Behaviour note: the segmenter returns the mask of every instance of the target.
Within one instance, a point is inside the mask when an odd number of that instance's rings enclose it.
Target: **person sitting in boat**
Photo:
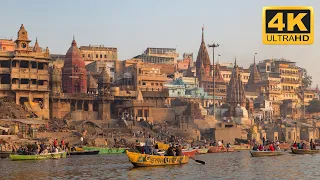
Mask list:
[[[176,152],[176,156],[183,156],[181,144],[180,146],[179,144],[175,151]]]
[[[302,143],[302,149],[307,149],[307,145],[304,143]]]
[[[292,146],[294,149],[297,149],[297,145],[296,141],[295,141]]]
[[[274,150],[274,146],[275,145],[271,144],[269,146],[269,151],[274,151],[275,149]]]
[[[252,150],[255,151],[259,150],[258,149],[258,147],[256,143],[255,145],[254,145]]]
[[[172,143],[167,150],[165,156],[174,156],[174,151]]]
[[[159,147],[158,148],[158,143],[156,143],[153,151],[153,154],[158,155]]]
[[[281,151],[280,146],[278,145],[275,146],[275,151]]]
[[[312,139],[310,141],[310,150],[315,150],[314,145],[315,147],[315,145]]]
[[[221,147],[222,145],[221,141],[219,139],[218,143],[218,147]]]
[[[229,143],[227,143],[227,148],[231,148],[231,144]]]
[[[259,151],[264,151],[264,147],[261,143],[258,148]]]

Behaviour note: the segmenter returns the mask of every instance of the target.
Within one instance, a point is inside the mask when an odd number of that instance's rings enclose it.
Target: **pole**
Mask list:
[[[209,49],[211,47],[213,50],[213,58],[212,56],[213,64],[213,116],[215,116],[215,73],[214,58],[214,49],[220,46],[218,45],[220,44],[218,44],[212,43],[214,44],[209,45],[211,44],[208,44]]]

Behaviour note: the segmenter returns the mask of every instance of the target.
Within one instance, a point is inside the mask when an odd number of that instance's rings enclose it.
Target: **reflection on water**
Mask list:
[[[214,154],[208,154],[196,156],[196,159],[205,161],[207,165],[201,165],[196,163],[191,159],[189,164],[163,167],[155,167],[135,168],[129,163],[125,154],[119,155],[72,156],[65,159],[55,160],[29,161],[11,161],[7,159],[0,160],[0,168],[1,170],[0,179],[92,179],[131,179],[135,180],[148,179],[156,180],[175,179],[183,180],[210,179],[299,179],[319,179],[320,175],[319,167],[320,155],[298,155],[286,154],[282,156],[272,157],[250,157],[249,151],[241,151],[241,152]]]

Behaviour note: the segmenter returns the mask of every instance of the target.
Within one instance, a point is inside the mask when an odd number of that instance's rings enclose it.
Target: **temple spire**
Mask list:
[[[235,58],[234,67],[238,66],[237,65],[236,56]]]
[[[202,42],[204,42],[204,26],[203,24],[202,31]]]

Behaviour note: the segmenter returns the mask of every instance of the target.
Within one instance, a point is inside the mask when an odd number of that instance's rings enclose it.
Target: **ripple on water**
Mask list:
[[[282,156],[272,157],[250,157],[249,151],[241,151],[241,152],[214,154],[208,154],[196,156],[196,159],[205,161],[207,165],[200,165],[191,160],[189,164],[183,165],[159,167],[133,168],[132,164],[130,164],[126,155],[107,155],[85,156],[72,156],[65,159],[55,160],[29,161],[11,161],[8,159],[0,160],[1,179],[68,179],[125,179],[140,180],[144,179],[161,180],[177,179],[182,180],[213,179],[306,179],[317,179],[320,175],[318,166],[320,158],[320,155],[298,155],[286,154]]]

